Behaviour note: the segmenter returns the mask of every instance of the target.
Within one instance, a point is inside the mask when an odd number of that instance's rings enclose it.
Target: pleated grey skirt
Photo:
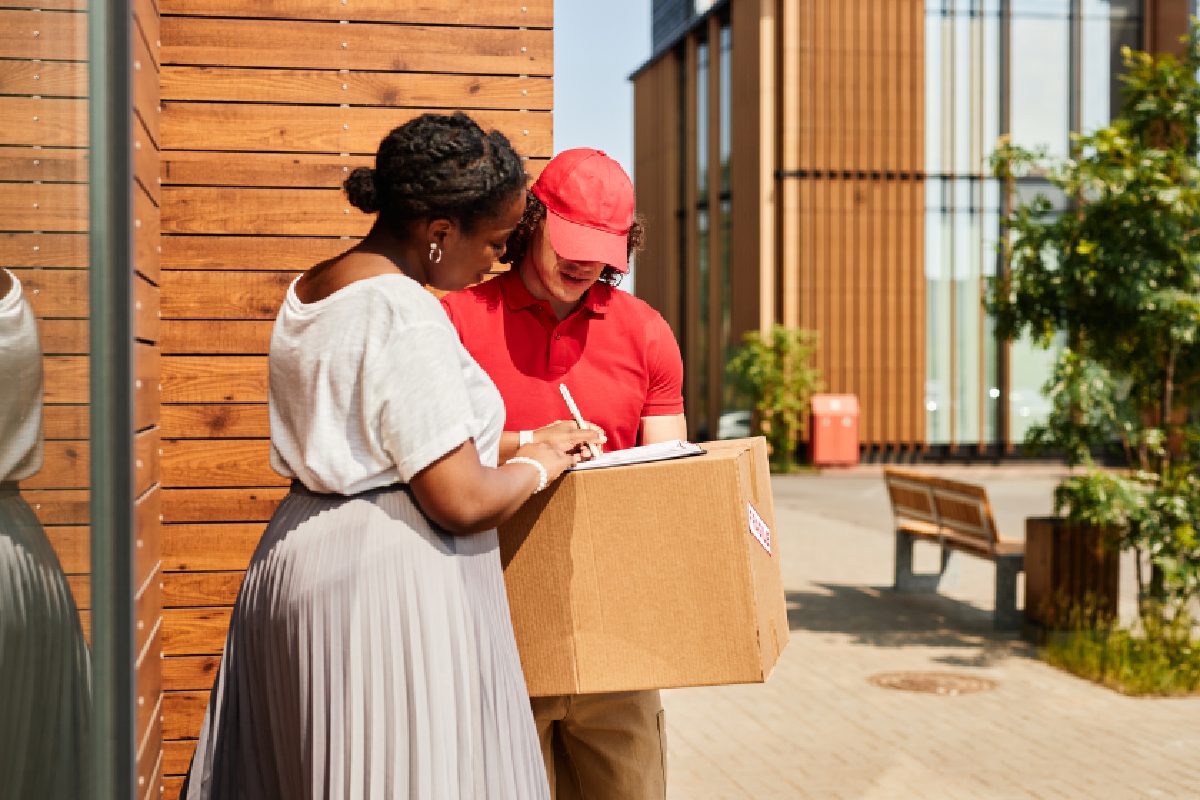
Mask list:
[[[550,796],[512,629],[494,531],[468,536],[451,536],[434,530],[404,488],[390,487],[349,497],[313,494],[295,483],[269,524],[250,563],[234,609],[224,654],[182,797],[189,800],[239,798],[308,798],[461,800],[489,798],[535,800]]]
[[[90,663],[79,614],[56,553],[35,514],[17,492],[15,484],[0,484],[0,798],[37,798],[41,800],[76,800],[90,796],[87,781],[88,731],[90,715]]]

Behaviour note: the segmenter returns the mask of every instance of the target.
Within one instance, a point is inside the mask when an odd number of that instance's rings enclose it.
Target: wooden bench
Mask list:
[[[997,629],[1009,630],[1021,628],[1022,616],[1016,607],[1017,575],[1024,570],[1024,542],[1002,537],[995,523],[985,488],[980,486],[895,468],[886,468],[884,474],[895,522],[895,569],[894,588],[898,591],[936,591],[947,566],[950,551],[957,550],[993,561],[996,567],[994,624]],[[913,574],[913,543],[918,540],[934,542],[941,546],[941,566],[937,573],[930,575]]]

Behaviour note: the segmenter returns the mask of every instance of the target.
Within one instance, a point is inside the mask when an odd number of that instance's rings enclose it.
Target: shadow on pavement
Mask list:
[[[897,593],[892,588],[828,583],[816,583],[817,591],[787,591],[786,596],[789,623],[791,630],[841,634],[853,637],[855,643],[875,647],[925,647],[960,648],[973,652],[941,656],[937,660],[951,666],[986,666],[1000,658],[1015,655],[1032,656],[1034,652],[1031,646],[1014,635],[995,632],[990,611],[943,595]]]

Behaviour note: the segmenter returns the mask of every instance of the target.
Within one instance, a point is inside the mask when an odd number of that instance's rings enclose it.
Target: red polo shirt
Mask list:
[[[445,296],[442,302],[465,347],[493,380],[504,400],[507,411],[506,431],[531,430],[570,416],[558,387],[565,382],[585,419],[602,427],[608,438],[605,450],[624,449],[638,444],[641,417],[683,414],[681,353],[672,332],[662,316],[642,300],[600,282],[590,288],[579,308],[560,322],[547,302],[533,298],[515,269],[495,279]]]

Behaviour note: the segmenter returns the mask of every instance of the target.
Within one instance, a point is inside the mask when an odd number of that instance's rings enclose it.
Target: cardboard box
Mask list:
[[[766,681],[787,642],[788,630],[765,440],[760,438],[705,443],[706,454],[663,462],[569,473],[529,503],[500,530],[500,547],[513,622],[529,693],[534,696],[587,693]]]

